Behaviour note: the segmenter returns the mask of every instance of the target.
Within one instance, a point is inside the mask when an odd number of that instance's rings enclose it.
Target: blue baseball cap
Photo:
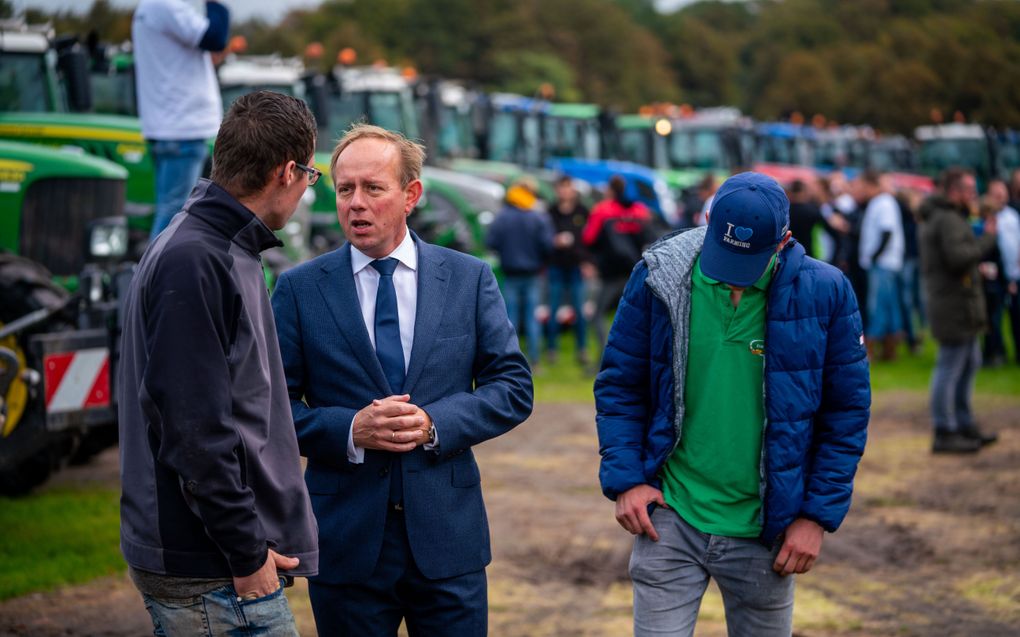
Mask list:
[[[781,186],[772,178],[760,173],[744,172],[730,177],[721,186],[714,196],[709,214],[709,220],[700,263],[702,271],[708,277],[736,287],[750,287],[761,277],[789,227],[789,200]]]

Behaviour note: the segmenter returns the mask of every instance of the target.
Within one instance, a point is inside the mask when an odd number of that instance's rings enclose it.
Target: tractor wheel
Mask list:
[[[0,254],[0,321],[7,323],[37,309],[60,307],[66,301],[68,294],[65,290],[52,282],[50,273],[38,263],[18,256],[7,254]]]
[[[6,410],[6,421],[0,435],[0,446],[8,446],[8,450],[19,449],[7,463],[8,468],[0,472],[0,495],[12,496],[26,493],[46,480],[58,463],[60,446],[48,440],[48,434],[39,430],[19,428],[39,405],[39,401],[30,399],[30,389],[19,371],[17,376],[11,383],[3,397]],[[49,271],[31,260],[8,254],[0,254],[0,327],[36,310],[61,307],[65,302],[69,293],[51,282]],[[25,354],[26,334],[22,333],[5,338],[0,345],[14,352],[21,368],[29,366]],[[69,326],[69,322],[59,314],[33,331],[60,329]]]

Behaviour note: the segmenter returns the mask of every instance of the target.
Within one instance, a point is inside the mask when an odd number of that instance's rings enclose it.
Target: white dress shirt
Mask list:
[[[1004,267],[1004,275],[1007,282],[1015,282],[1020,281],[1020,216],[1016,210],[1008,205],[997,213],[997,240]]]
[[[881,193],[872,198],[866,207],[862,223],[859,247],[859,263],[864,270],[872,269],[872,258],[881,243],[881,235],[886,232],[891,233],[890,239],[874,265],[889,271],[898,272],[902,271],[905,249],[905,243],[900,208],[894,197],[888,193]]]
[[[413,344],[417,299],[417,249],[409,231],[405,230],[405,236],[401,243],[387,257],[395,258],[399,262],[393,273],[393,283],[396,295],[398,310],[398,321],[406,374],[409,363]],[[362,315],[371,343],[375,348],[375,315],[376,299],[380,276],[377,270],[370,265],[375,259],[363,253],[352,245],[351,256],[353,274]],[[348,461],[357,464],[364,462],[364,449],[353,444],[353,419],[352,419],[347,448]],[[431,448],[439,441],[426,446],[426,450]]]

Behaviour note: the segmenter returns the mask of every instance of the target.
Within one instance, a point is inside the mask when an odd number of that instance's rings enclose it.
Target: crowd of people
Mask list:
[[[588,346],[588,318],[592,321],[599,353],[607,338],[606,318],[609,313],[615,310],[634,265],[640,260],[642,251],[655,237],[652,213],[643,203],[629,199],[625,179],[613,176],[606,188],[605,198],[590,210],[581,202],[572,178],[563,175],[555,183],[556,198],[547,208],[537,202],[537,186],[531,177],[520,178],[508,190],[505,205],[489,228],[486,243],[498,256],[504,277],[503,290],[511,319],[520,334],[526,337],[528,355],[533,371],[541,369],[542,350],[550,361],[558,360],[560,331],[563,325],[571,325],[575,336],[577,362],[590,372],[595,370]],[[542,288],[546,289],[544,330],[536,309],[540,305]],[[592,308],[587,307],[589,284],[598,282]]]
[[[571,178],[563,176],[556,182],[556,198],[547,207],[536,199],[537,187],[531,178],[522,179],[509,189],[506,208],[489,230],[488,246],[499,256],[507,279],[504,290],[515,326],[529,342],[528,352],[532,365],[540,365],[541,340],[548,360],[558,359],[560,332],[568,325],[575,331],[577,358],[585,367],[591,364],[586,332],[590,321],[600,348],[605,342],[607,313],[614,311],[631,269],[644,249],[662,232],[653,232],[652,215],[640,202],[627,201],[623,179],[617,177],[608,184],[605,198],[589,212],[580,200]],[[916,190],[898,189],[890,175],[867,170],[849,181],[841,172],[811,180],[797,179],[788,184],[791,232],[809,255],[838,266],[849,278],[862,306],[871,360],[895,360],[904,343],[909,353],[919,353],[930,319],[921,266],[920,229],[928,210],[924,203],[938,200]],[[982,357],[984,367],[1002,366],[1010,359],[1020,365],[1020,298],[1017,293],[1020,276],[1020,174],[1017,170],[1010,182],[991,180],[983,197],[968,196],[958,204],[967,206],[967,223],[976,235],[996,235],[994,246],[981,255],[978,281],[983,290],[987,331],[983,338]],[[703,226],[718,182],[709,174],[683,197],[683,226]],[[1009,357],[1002,327],[1004,314],[1012,331],[1013,352]],[[590,291],[595,302],[583,310]],[[946,193],[946,184],[940,183],[939,192]],[[543,305],[549,312],[535,311]]]
[[[847,276],[860,303],[869,359],[880,361],[894,360],[903,349],[917,355],[928,332],[939,346],[932,382],[931,415],[934,428],[933,451],[940,453],[973,452],[996,440],[995,434],[980,430],[971,410],[970,397],[977,369],[1020,362],[1020,214],[1020,170],[1007,181],[992,179],[979,198],[974,175],[962,169],[948,169],[941,177],[933,194],[898,187],[892,175],[868,170],[850,179],[838,172],[825,177],[793,180],[786,185],[791,236],[812,256],[836,266]],[[500,258],[506,278],[503,286],[512,321],[527,341],[532,367],[539,370],[542,338],[548,360],[557,359],[559,334],[565,322],[574,326],[578,361],[592,370],[586,331],[590,319],[600,349],[606,345],[606,318],[615,311],[635,263],[658,236],[651,212],[641,204],[627,199],[624,179],[613,177],[602,200],[590,212],[580,203],[571,179],[563,176],[556,184],[556,198],[545,212],[536,200],[534,183],[528,178],[510,187],[506,207],[489,230],[489,245]],[[709,174],[683,197],[683,226],[706,226],[718,185]],[[534,311],[541,305],[544,273],[548,313]],[[594,302],[585,309],[590,285]],[[1002,333],[1007,317],[1011,339]],[[545,317],[544,335],[539,316]]]

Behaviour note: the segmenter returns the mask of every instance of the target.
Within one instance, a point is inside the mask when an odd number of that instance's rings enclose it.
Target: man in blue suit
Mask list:
[[[423,193],[419,178],[425,149],[402,136],[374,126],[356,125],[339,141],[331,160],[339,220],[349,243],[282,275],[272,299],[300,449],[308,459],[306,479],[320,531],[320,575],[310,581],[309,592],[320,635],[395,635],[403,618],[411,635],[485,635],[487,628],[486,564],[491,560],[488,527],[472,446],[509,431],[531,414],[533,395],[531,376],[491,269],[479,259],[425,243],[407,229],[406,219]]]

